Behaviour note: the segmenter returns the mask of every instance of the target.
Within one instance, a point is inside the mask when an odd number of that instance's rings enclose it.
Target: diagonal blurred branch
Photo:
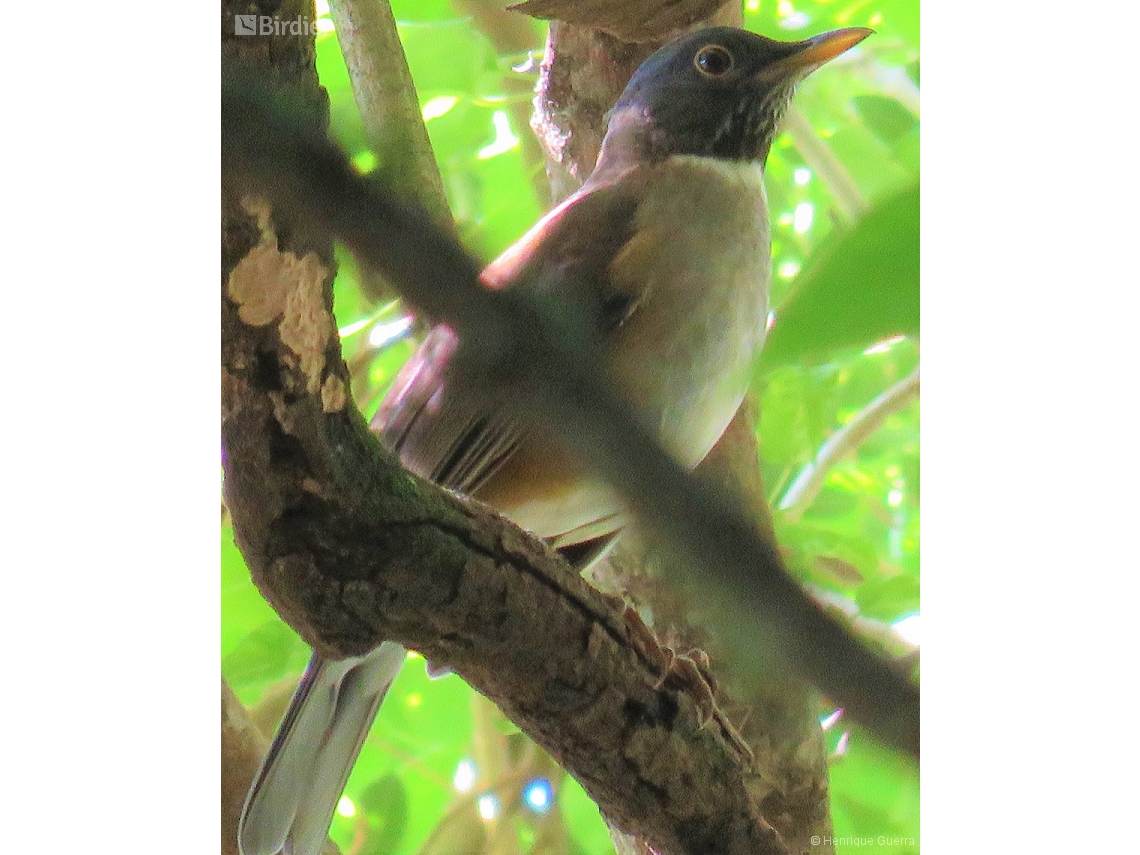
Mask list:
[[[580,458],[589,461],[621,493],[638,518],[674,548],[682,564],[704,574],[709,596],[746,667],[764,671],[783,667],[812,681],[889,744],[917,755],[919,692],[906,676],[868,651],[833,618],[824,613],[786,573],[775,550],[725,497],[698,483],[659,447],[644,427],[599,379],[605,376],[585,324],[559,310],[550,300],[519,289],[487,290],[478,283],[479,266],[425,214],[355,174],[344,155],[320,136],[299,128],[275,104],[225,74],[223,174],[267,195],[277,208],[342,238],[356,254],[385,272],[409,300],[439,320],[449,323],[469,346],[461,352],[476,370],[517,380],[519,412],[561,435]],[[339,393],[333,388],[326,406],[337,403]]]

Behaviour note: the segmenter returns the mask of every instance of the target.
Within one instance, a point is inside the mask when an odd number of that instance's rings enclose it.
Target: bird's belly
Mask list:
[[[649,310],[632,324],[626,341],[619,341],[613,355],[614,374],[650,429],[656,432],[665,447],[683,464],[692,468],[706,456],[738,410],[748,387],[753,362],[763,339],[767,305],[754,294],[751,299],[732,302],[717,300],[714,293],[694,302],[684,323],[656,337],[651,334],[660,325]],[[653,343],[648,348],[635,340],[646,336]],[[633,374],[626,368],[640,362],[641,370]]]
[[[735,414],[748,388],[752,365],[764,339],[768,306],[770,245],[767,209],[759,164],[734,163],[693,157],[676,157],[660,175],[650,202],[639,209],[637,235],[626,253],[615,262],[617,278],[643,277],[645,299],[615,337],[610,361],[614,378],[666,447],[685,466],[696,466],[714,445]]]

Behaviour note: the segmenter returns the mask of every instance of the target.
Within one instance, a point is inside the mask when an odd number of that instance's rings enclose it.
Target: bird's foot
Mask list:
[[[679,655],[671,648],[660,643],[634,607],[626,605],[624,614],[627,636],[636,653],[660,674],[653,689],[666,689],[683,692],[694,701],[700,729],[716,726],[725,740],[746,762],[751,763],[754,757],[752,750],[721,709],[716,700],[717,684],[709,669],[709,657],[703,650],[693,649]]]

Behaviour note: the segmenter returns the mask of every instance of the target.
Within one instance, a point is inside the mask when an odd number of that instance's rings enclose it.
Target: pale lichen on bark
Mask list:
[[[272,227],[267,206],[263,201],[246,199],[241,204],[246,211],[257,218],[261,241],[232,269],[227,284],[227,294],[237,304],[240,321],[255,327],[267,326],[279,320],[280,341],[299,359],[299,366],[306,379],[306,390],[311,393],[321,391],[327,411],[339,408],[334,389],[322,389],[322,377],[326,362],[325,351],[334,327],[332,316],[324,306],[324,285],[330,271],[315,253],[310,252],[301,257],[279,248],[277,236]]]
[[[348,399],[344,382],[338,376],[331,375],[325,379],[321,389],[322,406],[325,413],[337,412],[344,409]]]

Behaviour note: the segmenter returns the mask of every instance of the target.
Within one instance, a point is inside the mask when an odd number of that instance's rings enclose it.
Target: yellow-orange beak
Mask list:
[[[765,71],[765,76],[803,77],[825,63],[838,56],[874,33],[872,29],[861,27],[852,27],[827,32],[799,43],[800,49],[781,61],[768,67]]]

